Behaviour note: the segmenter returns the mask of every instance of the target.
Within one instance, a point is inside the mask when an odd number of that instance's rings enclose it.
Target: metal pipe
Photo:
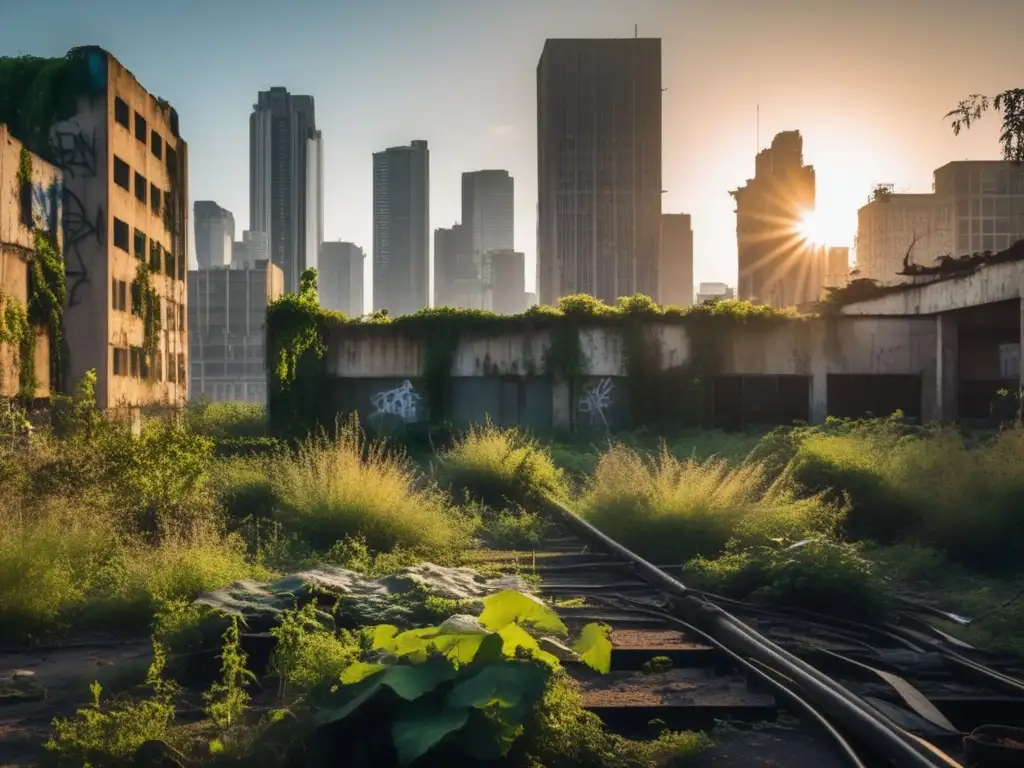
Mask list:
[[[690,623],[708,627],[707,633],[729,648],[738,649],[795,682],[814,703],[852,732],[863,738],[895,766],[913,768],[934,768],[937,762],[918,751],[916,740],[912,745],[907,735],[845,688],[801,660],[785,651],[720,608],[703,599],[695,592],[612,539],[554,499],[544,497],[549,509],[579,531],[619,556],[634,563],[639,576],[660,590],[676,598],[674,608]],[[942,766],[957,765],[948,756],[942,755]]]

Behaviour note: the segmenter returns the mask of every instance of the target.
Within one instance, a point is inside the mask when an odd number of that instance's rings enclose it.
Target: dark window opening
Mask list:
[[[161,192],[159,188],[152,184],[150,186],[150,197],[151,207],[154,214],[159,215],[161,211]]]
[[[163,377],[163,354],[158,350],[153,354],[154,362],[154,366],[153,368],[154,374],[153,378],[157,381],[161,381]]]
[[[174,383],[177,381],[175,361],[174,360],[174,356],[172,352],[168,351],[167,354],[167,382]]]
[[[145,260],[145,255],[147,238],[144,232],[136,229],[134,231],[134,254],[137,259],[141,260]]]
[[[739,430],[752,426],[775,426],[810,421],[810,377],[799,375],[732,375],[716,377],[714,381],[713,400],[713,418],[715,427],[726,429]]]
[[[130,177],[131,173],[128,164],[120,158],[115,155],[113,161],[113,174],[115,184],[130,192]]]
[[[136,171],[135,176],[135,195],[138,200],[144,204],[147,202],[147,194],[148,184],[146,178]]]
[[[114,375],[127,375],[127,362],[126,358],[127,354],[127,350],[120,348],[113,348],[113,371]]]
[[[135,114],[135,135],[138,140],[144,144],[146,144],[148,140],[148,129],[147,122],[137,111]]]
[[[170,251],[165,251],[164,256],[165,262],[164,267],[164,271],[167,276],[174,276],[175,274],[174,254]]]
[[[971,380],[959,380],[958,417],[962,419],[990,419],[993,414],[993,404],[999,399],[1001,390],[1016,395],[1018,391],[1018,379]]]
[[[118,294],[119,298],[119,303],[121,311],[127,311],[127,282],[123,280],[119,282]]]
[[[185,307],[182,305],[178,305],[178,330],[185,330]]]
[[[113,240],[116,247],[126,252],[130,252],[130,237],[128,224],[114,217],[113,230]]]
[[[142,292],[141,287],[138,281],[132,281],[131,286],[131,311],[133,315],[142,317]]]
[[[183,258],[177,258],[176,262],[177,270],[177,280],[184,282],[186,278],[185,259]]]
[[[133,377],[138,377],[140,372],[140,366],[142,355],[142,349],[139,347],[130,347],[130,375]]]
[[[130,129],[130,110],[128,104],[119,97],[115,97],[114,110],[115,121],[127,129]]]
[[[159,133],[152,131],[151,134],[151,150],[153,155],[158,159],[162,159],[163,151],[163,140]]]
[[[149,266],[151,271],[158,273],[160,272],[161,262],[161,247],[160,243],[154,240],[150,245]]]
[[[829,416],[841,418],[885,417],[902,410],[905,418],[919,420],[921,416],[922,383],[919,375],[880,374],[870,375],[851,375],[829,374],[827,378],[827,411]]]

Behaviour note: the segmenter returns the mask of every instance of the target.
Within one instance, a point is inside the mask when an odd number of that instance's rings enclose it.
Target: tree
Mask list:
[[[959,135],[962,129],[967,129],[987,111],[1002,111],[1003,115],[1002,131],[1000,137],[1004,159],[1020,163],[1024,162],[1024,87],[1002,92],[991,98],[978,94],[973,94],[961,101],[955,109],[946,114],[945,118],[950,119],[954,135]]]
[[[300,298],[308,299],[318,302],[318,278],[316,268],[306,268],[300,276],[300,287],[299,294]]]

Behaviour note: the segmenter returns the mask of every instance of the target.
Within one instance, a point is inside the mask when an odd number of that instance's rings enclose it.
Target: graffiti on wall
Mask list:
[[[54,131],[52,140],[55,162],[64,172],[67,177],[74,178],[79,175],[86,178],[94,178],[96,174],[96,134],[94,129],[91,136],[86,135],[83,131],[66,131],[62,130]]]
[[[614,386],[610,378],[601,378],[597,384],[585,385],[579,399],[578,408],[581,413],[588,414],[591,427],[601,425],[607,430],[609,426],[606,412],[611,404],[611,396]]]
[[[66,182],[63,196],[64,252],[68,282],[68,307],[75,306],[79,301],[77,294],[81,287],[90,282],[85,252],[92,242],[101,247],[106,244],[107,224],[105,210],[101,203],[91,207],[87,201],[88,182],[97,176],[97,142],[95,130],[90,135],[81,130],[58,130],[53,132],[53,143],[55,163],[64,172],[66,181],[72,182],[79,192],[74,191]]]
[[[371,417],[382,417],[386,415],[397,416],[407,423],[417,422],[419,414],[419,407],[422,399],[420,395],[416,393],[410,381],[406,379],[402,384],[395,388],[377,393],[371,396],[370,401],[376,410]]]
[[[31,189],[31,221],[34,228],[41,228],[51,235],[56,233],[60,215],[61,199],[63,195],[62,185],[58,183],[51,183],[47,185],[33,185]]]

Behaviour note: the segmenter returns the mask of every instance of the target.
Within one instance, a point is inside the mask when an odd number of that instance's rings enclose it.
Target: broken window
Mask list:
[[[119,97],[115,97],[114,112],[115,121],[127,129],[130,129],[130,112],[128,104]]]
[[[163,151],[163,140],[159,133],[152,131],[151,134],[151,142],[150,144],[152,153],[157,159],[162,159]]]
[[[126,252],[130,252],[130,243],[129,228],[128,224],[115,217],[113,225],[113,238],[115,247],[116,247]]]
[[[135,135],[138,140],[144,144],[146,144],[148,140],[148,129],[147,122],[137,111],[135,114]]]
[[[130,169],[127,163],[115,155],[113,161],[113,175],[115,184],[121,187],[127,191],[130,191]]]
[[[161,212],[161,192],[159,188],[152,184],[150,186],[150,201],[152,210],[154,214],[159,215]]]
[[[141,231],[135,228],[134,233],[134,254],[137,259],[144,260],[146,256],[145,252],[146,248],[147,236]]]
[[[144,204],[147,202],[147,192],[148,186],[146,178],[136,171],[135,176],[135,195],[138,200]]]

